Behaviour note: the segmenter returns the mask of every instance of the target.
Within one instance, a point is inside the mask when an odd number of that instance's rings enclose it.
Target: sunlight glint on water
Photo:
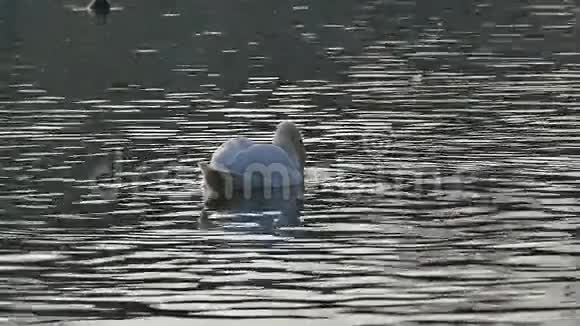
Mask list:
[[[519,1],[296,1],[289,3],[266,1],[115,1],[116,9],[106,17],[97,17],[61,1],[0,1],[0,241],[0,324],[54,323],[65,320],[67,325],[248,324],[254,325],[330,325],[437,324],[576,325],[578,319],[580,248],[578,125],[580,89],[580,51],[577,44],[577,3],[538,0],[527,5]],[[207,160],[220,143],[239,134],[267,142],[279,120],[294,120],[303,130],[308,157],[304,198],[281,203],[250,202],[218,209],[204,207],[197,161]]]

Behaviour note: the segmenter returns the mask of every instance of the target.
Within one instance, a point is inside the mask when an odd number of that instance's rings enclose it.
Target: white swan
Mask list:
[[[245,194],[251,195],[252,190],[259,189],[264,190],[264,195],[269,196],[271,190],[277,188],[287,188],[303,184],[306,154],[301,135],[299,130],[294,123],[286,121],[279,124],[271,144],[257,144],[245,137],[239,137],[230,140],[223,144],[214,152],[210,163],[203,162],[199,163],[204,179],[205,186],[209,191],[209,197],[225,199],[230,199],[237,193],[243,192]]]

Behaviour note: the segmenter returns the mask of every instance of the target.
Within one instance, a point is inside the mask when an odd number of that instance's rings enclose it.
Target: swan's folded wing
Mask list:
[[[234,161],[228,166],[224,168],[232,174],[239,181],[243,181],[244,187],[248,186],[251,180],[251,187],[261,187],[266,185],[271,182],[271,186],[276,187],[280,187],[286,185],[294,185],[303,183],[303,179],[302,174],[298,167],[298,163],[293,161],[283,149],[271,144],[256,144],[242,151],[236,156]],[[264,183],[266,179],[268,183]]]
[[[291,169],[293,170],[297,168],[297,162],[294,162],[284,150],[277,146],[270,144],[255,144],[252,146],[248,147],[237,154],[229,165],[227,165],[227,170],[234,172],[232,173],[241,174],[247,172],[248,168],[255,169],[260,167],[269,168],[282,167],[286,169]]]
[[[239,153],[246,150],[255,143],[245,137],[240,137],[235,138],[229,140],[223,144],[213,153],[210,165],[213,167],[228,167],[232,165]]]

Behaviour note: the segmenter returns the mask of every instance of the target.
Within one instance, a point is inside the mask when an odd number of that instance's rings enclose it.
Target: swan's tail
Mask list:
[[[225,171],[221,171],[212,167],[206,162],[201,162],[197,164],[201,169],[206,187],[210,189],[210,197],[225,197],[232,195],[233,186],[232,182],[233,182],[231,175]]]

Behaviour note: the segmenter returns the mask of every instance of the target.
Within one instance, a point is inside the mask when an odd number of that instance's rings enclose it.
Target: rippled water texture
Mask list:
[[[580,87],[579,2],[536,0],[382,0],[334,1],[118,0],[108,17],[77,9],[78,1],[0,0],[0,325],[64,322],[68,326],[119,325],[377,325],[394,324],[417,325],[577,325],[580,319],[579,112]],[[296,121],[303,130],[308,156],[305,193],[286,202],[245,202],[217,208],[204,207],[197,162],[208,159],[220,142],[239,134],[268,141],[277,123],[285,118]]]

